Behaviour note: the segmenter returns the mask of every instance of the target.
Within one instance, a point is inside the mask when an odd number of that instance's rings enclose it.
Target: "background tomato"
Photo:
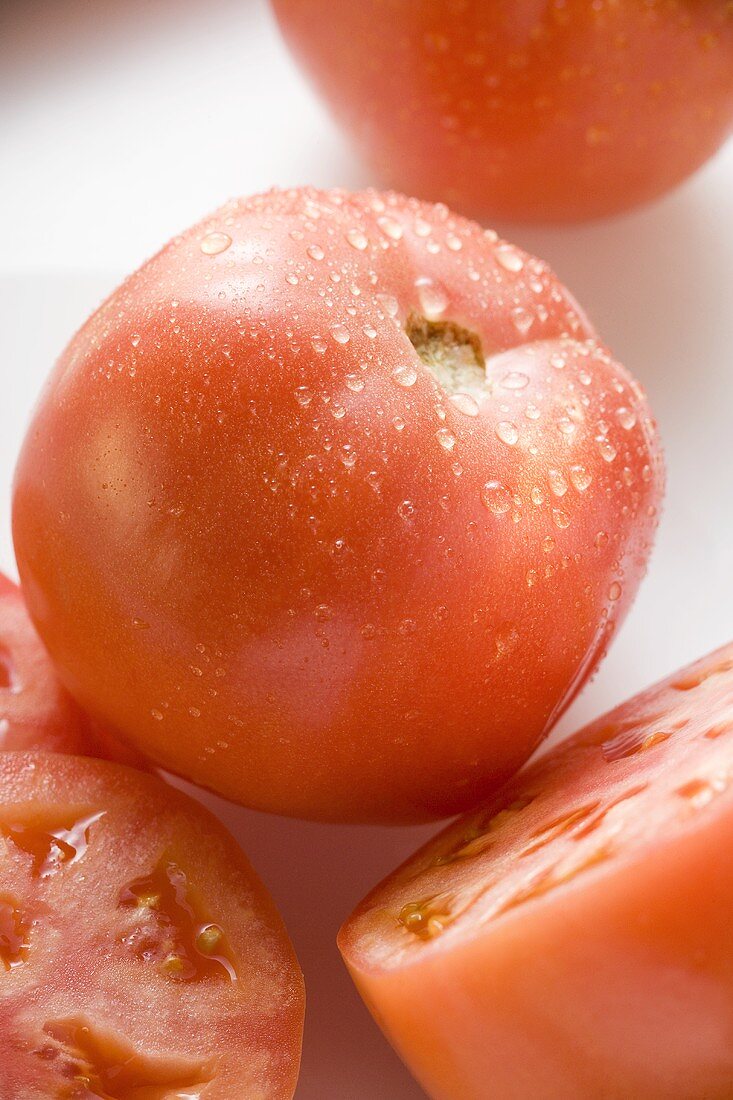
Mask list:
[[[18,462],[14,504],[14,536],[26,598],[67,685],[93,714],[160,764],[236,800],[274,811],[326,819],[423,820],[465,809],[520,765],[590,673],[633,597],[646,562],[661,491],[661,459],[640,388],[605,351],[574,301],[545,265],[446,210],[396,196],[307,191],[280,192],[230,204],[174,241],[119,289],[72,341],[46,388]]]
[[[571,1100],[597,1097],[730,1097],[733,1086],[733,948],[729,916],[733,902],[733,873],[729,853],[733,835],[731,740],[733,736],[733,644],[612,711],[526,768],[484,807],[453,824],[408,861],[368,897],[342,929],[339,943],[356,983],[385,1032],[435,1100],[485,1100],[487,1080],[496,1097]]]
[[[601,0],[491,0],[341,0],[272,0],[285,38],[345,130],[385,183],[430,199],[441,199],[467,212],[508,219],[550,221],[597,217],[655,198],[684,179],[712,155],[733,128],[733,12],[725,0]]]
[[[0,879],[0,1042],[3,1052],[0,1097],[36,1100],[59,1096],[140,1097],[157,1100],[175,1095],[227,1100],[237,1097],[287,1098],[293,1095],[297,1078],[303,1010],[302,979],[284,928],[272,902],[234,841],[208,811],[156,778],[110,763],[42,753],[0,753]]]

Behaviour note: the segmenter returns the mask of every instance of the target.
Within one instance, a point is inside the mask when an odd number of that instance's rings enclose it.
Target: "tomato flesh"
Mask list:
[[[234,201],[175,240],[117,290],[71,342],[44,392],[18,462],[14,497],[14,541],[28,607],[66,685],[98,722],[160,765],[232,799],[271,812],[328,820],[419,821],[464,811],[519,768],[593,670],[634,598],[650,552],[664,480],[656,431],[643,392],[598,340],[589,321],[547,265],[445,209],[393,194],[329,192],[302,189]]]
[[[730,1096],[733,1088],[733,937],[730,926],[733,874],[728,856],[733,828],[733,644],[639,695],[527,766],[492,801],[451,825],[374,891],[342,928],[339,944],[352,975],[379,1023],[431,1096],[445,1100],[480,1100],[489,1080],[500,1097],[580,1098],[591,1096]]]
[[[233,840],[209,813],[155,777],[111,763],[58,754],[14,752],[0,754],[0,1046],[3,1050],[0,1095],[4,1100],[167,1100],[171,1097],[284,1098],[293,1096],[298,1070],[303,1008],[302,978],[275,906]]]

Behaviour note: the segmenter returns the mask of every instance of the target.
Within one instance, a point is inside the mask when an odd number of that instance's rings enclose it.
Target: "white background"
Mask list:
[[[169,237],[233,194],[298,183],[355,186],[370,183],[291,64],[262,0],[5,0],[0,18],[0,567],[14,573],[9,527],[10,484],[14,460],[32,402],[56,355],[87,314],[116,283]],[[560,724],[567,731],[674,668],[731,639],[733,626],[733,142],[697,177],[670,197],[641,212],[589,227],[554,230],[499,227],[518,243],[548,259],[582,302],[615,352],[647,387],[666,444],[669,488],[655,556],[633,611],[597,678]],[[299,1100],[408,1100],[422,1095],[372,1024],[341,968],[333,942],[338,924],[368,887],[413,848],[426,831],[321,827],[268,818],[208,799],[241,841],[282,908],[306,974],[310,999]]]

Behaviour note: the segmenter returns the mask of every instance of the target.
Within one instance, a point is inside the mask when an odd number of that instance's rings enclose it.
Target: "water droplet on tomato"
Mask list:
[[[343,345],[349,342],[350,338],[350,334],[348,329],[344,324],[336,322],[330,326],[331,335],[336,342]]]
[[[579,492],[585,492],[589,487],[592,482],[592,475],[583,465],[575,465],[570,467],[569,473],[572,484]]]
[[[398,365],[392,372],[392,379],[400,386],[404,388],[409,388],[413,386],[417,380],[418,375],[416,369],[411,365]]]
[[[495,480],[486,483],[483,488],[481,494],[484,505],[493,513],[498,515],[508,512],[512,503],[512,499],[508,489],[503,484]]]
[[[448,305],[448,299],[444,291],[434,284],[432,280],[426,277],[416,279],[416,286],[419,303],[422,311],[428,320],[439,318],[445,311]]]
[[[564,476],[561,471],[551,468],[548,472],[548,483],[552,492],[559,497],[564,496],[568,489],[568,484]]]
[[[469,394],[461,392],[456,392],[450,396],[451,403],[463,414],[472,417],[478,416],[480,410],[478,402]]]
[[[510,371],[501,379],[501,386],[505,389],[515,391],[524,389],[528,385],[530,380],[528,375],[522,372],[516,371]]]
[[[523,258],[515,248],[508,244],[504,244],[497,247],[495,251],[495,257],[497,262],[506,270],[513,273],[517,273],[523,270],[524,264]]]
[[[526,336],[534,323],[534,317],[521,307],[517,307],[512,310],[512,319],[515,327],[522,336]]]
[[[515,445],[518,441],[519,437],[519,433],[516,425],[510,421],[500,421],[496,427],[495,432],[499,440],[504,443],[511,446]]]
[[[630,408],[622,406],[616,410],[616,418],[623,429],[630,430],[634,427],[637,421],[636,413]]]
[[[222,253],[228,249],[232,243],[232,238],[226,233],[214,231],[204,236],[200,243],[200,251],[206,255],[213,256]]]
[[[403,235],[403,228],[401,223],[397,220],[388,216],[382,216],[377,219],[377,223],[384,234],[392,241],[399,241]]]
[[[456,439],[448,429],[444,428],[440,428],[436,433],[436,437],[439,443],[445,450],[449,452],[453,450],[456,443]]]
[[[368,239],[361,229],[353,228],[348,230],[345,234],[346,239],[350,245],[359,251],[363,251],[367,249],[369,243]]]

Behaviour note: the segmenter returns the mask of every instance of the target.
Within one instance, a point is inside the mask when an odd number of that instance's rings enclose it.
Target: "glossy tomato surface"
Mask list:
[[[733,11],[724,0],[388,0],[272,0],[287,42],[337,119],[385,183],[479,216],[536,221],[578,220],[608,214],[654,198],[684,179],[712,155],[733,128]]]
[[[8,578],[0,573],[0,750],[41,749],[60,752],[85,753],[91,749],[91,738],[88,719],[62,685],[28,615],[20,589]]]
[[[290,943],[273,903],[232,838],[208,812],[158,779],[115,764],[62,755],[14,752],[0,754],[0,1099],[5,1100],[173,1100],[260,1100],[292,1097],[298,1073],[303,1009],[302,980]]]
[[[438,817],[469,807],[521,764],[592,670],[635,593],[647,559],[661,491],[661,462],[647,404],[638,386],[604,348],[575,302],[545,265],[442,208],[397,196],[299,190],[232,202],[170,244],[112,295],[67,347],[41,398],[16,470],[14,540],[28,605],[68,687],[95,716],[162,765],[244,804],[322,819],[405,821]]]
[[[96,723],[79,707],[60,681],[52,662],[31,621],[19,588],[8,578],[0,573],[0,750],[27,750],[34,749],[96,756],[143,768],[147,766],[142,754],[119,741]]]
[[[435,1100],[485,1100],[487,1094],[509,1100],[565,1100],[690,1097],[722,1100],[733,1095],[733,865],[733,645],[729,645],[612,711],[523,770],[491,802],[453,824],[372,893],[341,930],[340,947],[356,982],[380,1025]]]

